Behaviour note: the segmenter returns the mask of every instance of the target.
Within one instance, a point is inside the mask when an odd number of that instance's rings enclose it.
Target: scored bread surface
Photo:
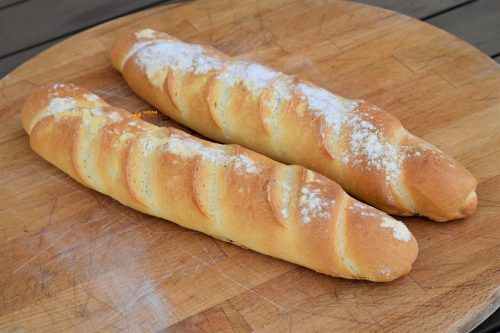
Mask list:
[[[34,151],[84,185],[115,198],[124,204],[145,213],[170,220],[182,226],[279,258],[334,276],[375,281],[389,281],[408,273],[418,251],[416,240],[404,224],[383,213],[348,196],[338,184],[319,174],[299,166],[288,166],[236,145],[223,145],[205,141],[173,128],[158,127],[141,120],[124,110],[110,106],[104,100],[79,87],[68,84],[58,84],[37,90],[24,104],[22,112],[24,128],[30,136],[30,143]]]
[[[111,59],[115,68],[121,72],[132,89],[151,104],[177,121],[212,139],[227,143],[236,143],[288,164],[298,164],[321,173],[336,181],[351,194],[389,213],[404,215],[424,215],[439,222],[463,217],[472,213],[477,205],[476,180],[464,167],[435,147],[409,133],[395,117],[364,101],[343,98],[304,80],[276,71],[255,63],[233,59],[210,47],[185,43],[167,34],[148,29],[143,29],[116,41],[111,52]]]

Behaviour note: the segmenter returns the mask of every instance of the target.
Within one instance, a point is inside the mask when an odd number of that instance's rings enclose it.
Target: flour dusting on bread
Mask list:
[[[345,115],[353,111],[358,106],[356,101],[346,99],[336,95],[324,89],[305,83],[299,83],[296,87],[296,91],[300,92],[302,100],[306,101],[314,116],[323,118],[336,135],[341,134],[342,126],[345,120]],[[324,137],[326,133],[322,133]]]
[[[346,164],[349,163],[353,165],[358,165],[365,162],[367,170],[374,169],[383,173],[386,177],[387,183],[397,182],[400,176],[399,160],[400,156],[397,146],[392,144],[388,139],[383,138],[380,130],[380,126],[376,126],[367,119],[363,119],[360,115],[355,114],[347,121],[350,128],[350,133],[348,134],[351,151],[342,154],[341,161]]]
[[[307,224],[312,221],[313,218],[327,219],[330,218],[331,214],[329,210],[330,208],[335,202],[334,200],[325,200],[322,196],[321,189],[317,188],[313,188],[309,185],[305,185],[301,190],[300,205],[300,211],[303,223]]]
[[[192,45],[181,42],[177,40],[166,40],[148,45],[146,45],[138,51],[136,61],[144,70],[149,80],[157,87],[161,87],[169,69],[171,68],[185,74],[188,73],[202,74],[212,70],[217,70],[221,69],[223,65],[223,61],[215,57],[210,56],[204,53],[204,48],[199,45]]]
[[[235,62],[226,67],[222,73],[218,77],[224,84],[224,89],[229,89],[239,82],[242,82],[249,91],[255,96],[259,96],[265,88],[269,87],[272,82],[278,77],[280,73],[258,64],[241,61],[235,61]]]
[[[167,148],[168,152],[175,154],[183,158],[201,157],[205,160],[218,164],[228,165],[233,162],[235,167],[238,172],[244,172],[250,174],[257,174],[260,170],[253,160],[246,155],[240,154],[236,156],[229,156],[227,155],[223,146],[217,146],[209,147],[196,140],[174,134],[169,139]]]
[[[142,30],[141,30],[134,33],[134,34],[136,37],[137,38],[144,39],[148,39],[153,38],[159,33],[149,28],[147,28]]]
[[[52,115],[53,115],[57,113],[68,111],[77,107],[76,103],[74,99],[70,97],[66,97],[60,98],[61,97],[57,97],[50,100],[47,110],[49,111],[47,115],[45,116]]]
[[[383,217],[380,225],[384,228],[391,228],[394,238],[403,242],[409,242],[411,239],[411,234],[407,227],[401,222],[392,218],[388,217]]]
[[[73,110],[75,110],[77,107],[76,101],[71,97],[54,97],[49,100],[47,108],[42,112],[40,112],[37,116],[32,119],[29,125],[28,131],[31,132],[31,131],[39,121],[46,117],[53,115],[55,116],[59,114]]]

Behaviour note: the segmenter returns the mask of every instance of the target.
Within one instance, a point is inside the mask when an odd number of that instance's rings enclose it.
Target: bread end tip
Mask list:
[[[471,215],[471,214],[476,210],[478,201],[477,194],[475,190],[472,190],[466,198],[462,207],[461,208],[461,212],[464,217]]]

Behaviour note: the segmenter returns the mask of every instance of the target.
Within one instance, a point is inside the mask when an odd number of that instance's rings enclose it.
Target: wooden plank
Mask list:
[[[395,11],[412,17],[421,19],[455,6],[468,2],[469,0],[394,0],[354,0],[357,2],[376,6]]]
[[[76,35],[31,60],[0,81],[0,285],[0,331],[132,331],[209,330],[314,331],[468,331],[492,312],[499,299],[499,258],[490,254],[499,253],[500,187],[500,137],[495,121],[500,115],[500,69],[487,56],[445,32],[401,15],[388,15],[379,9],[351,2],[314,0],[212,0],[185,4],[174,8],[157,8],[115,20]],[[231,245],[137,212],[78,184],[32,152],[20,122],[19,109],[26,97],[39,85],[60,81],[77,83],[103,96],[110,103],[134,111],[148,106],[132,92],[108,62],[109,47],[120,34],[148,26],[190,41],[209,43],[241,57],[258,60],[280,70],[310,79],[327,88],[353,98],[367,98],[398,117],[406,127],[457,158],[478,177],[479,209],[468,219],[439,225],[417,217],[404,219],[419,242],[421,252],[411,274],[392,283],[378,284],[333,278]]]
[[[23,2],[26,2],[30,0],[0,0],[0,10],[5,9],[5,8],[19,4]]]
[[[10,55],[5,57],[0,57],[0,78],[7,74],[23,63],[36,55],[46,49],[51,47],[67,38],[68,37],[62,37],[24,50]],[[154,8],[165,5],[162,1],[149,7]],[[172,4],[180,2],[184,0],[171,0],[167,3]],[[19,2],[24,2],[23,0]]]
[[[25,50],[0,59],[0,78],[7,74],[23,63],[36,55],[46,49],[65,39],[61,38],[50,42],[31,48]]]
[[[91,1],[69,0],[63,2],[56,0],[48,0],[44,1],[28,1],[6,8],[0,12],[0,38],[2,45],[0,52],[0,58],[44,42],[76,32],[104,21],[160,3],[167,3],[169,0],[155,0],[133,1],[121,0]]]
[[[497,37],[500,36],[500,1],[496,0],[481,0],[464,6],[430,19],[427,22],[445,30],[470,43],[489,55],[500,54],[500,39]]]

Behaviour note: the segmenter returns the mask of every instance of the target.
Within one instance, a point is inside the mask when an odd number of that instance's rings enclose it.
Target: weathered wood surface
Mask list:
[[[70,0],[61,1],[53,0],[35,1],[37,0],[20,2],[16,5],[7,7],[0,11],[0,38],[2,45],[0,52],[0,57],[8,55],[56,38],[70,34],[83,28],[97,24],[127,13],[141,9],[163,1],[159,0],[127,1],[123,0],[90,1]]]
[[[51,46],[55,42],[96,24],[143,8],[156,6],[184,0],[153,0],[132,2],[119,0],[85,1],[70,0],[66,1],[48,0],[44,1],[30,0],[2,0],[0,4],[0,40],[2,40],[2,49],[0,53],[0,78],[32,56]],[[500,21],[495,19],[500,15],[495,0],[355,0],[359,2],[382,7],[426,21],[432,19],[437,26],[460,37],[479,48],[494,58],[498,56],[498,47],[491,48],[489,44],[498,46],[497,38],[499,31]],[[469,18],[469,10],[472,14]],[[443,16],[442,20],[438,19]]]
[[[500,68],[493,60],[453,36],[419,21],[380,9],[350,2],[313,0],[231,1],[213,0],[156,8],[118,19],[78,34],[40,54],[0,81],[0,268],[0,331],[138,331],[142,330],[203,331],[401,331],[468,331],[484,319],[500,304],[500,128]],[[347,97],[367,99],[397,116],[409,130],[444,149],[471,170],[478,179],[479,210],[469,219],[440,225],[417,217],[404,220],[418,239],[421,251],[412,272],[397,282],[382,284],[336,279],[226,243],[137,212],[80,185],[33,153],[21,125],[19,110],[26,96],[37,86],[60,81],[76,83],[133,112],[148,106],[134,95],[111,66],[106,53],[118,34],[145,27],[162,30],[190,42],[207,43],[237,57],[252,59],[288,73],[294,73]]]
[[[0,0],[0,10],[5,9],[11,6],[27,1],[28,0]]]
[[[478,48],[485,53],[491,56],[500,54],[500,1],[496,0],[481,0],[445,13],[427,20],[427,22],[448,31],[452,32],[454,35],[467,41]]]
[[[357,2],[376,6],[395,11],[419,19],[423,19],[454,7],[468,3],[471,0],[398,0],[354,0]]]
[[[58,39],[48,42],[42,43],[42,44],[13,54],[0,59],[0,77],[9,72],[14,68],[25,62],[46,49],[64,40],[64,38],[56,38]]]

